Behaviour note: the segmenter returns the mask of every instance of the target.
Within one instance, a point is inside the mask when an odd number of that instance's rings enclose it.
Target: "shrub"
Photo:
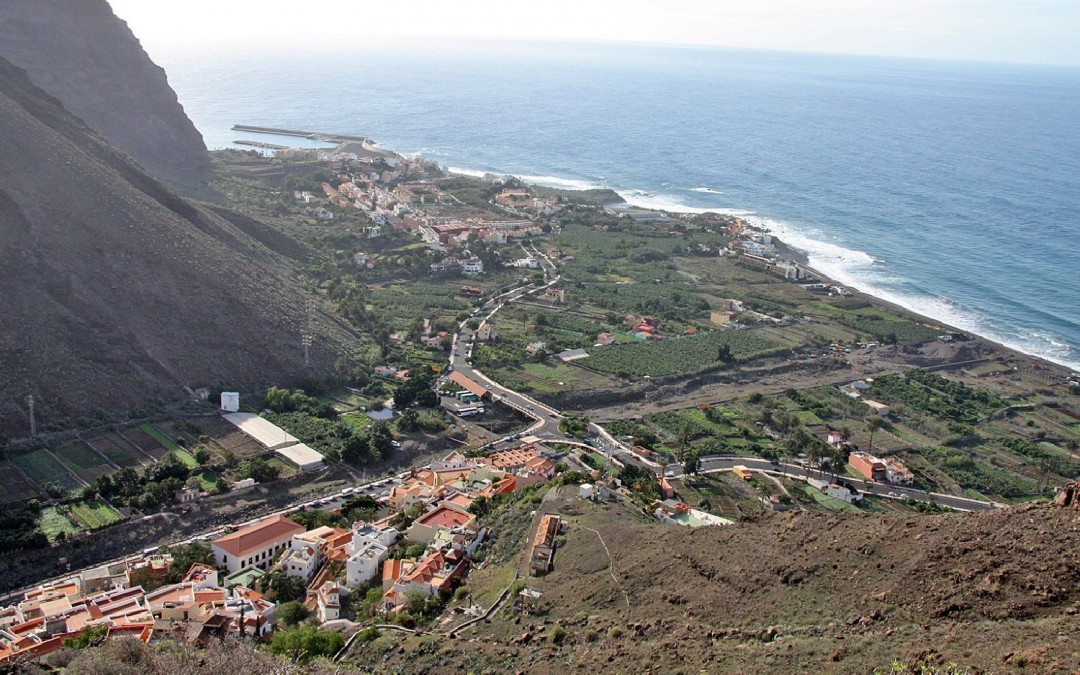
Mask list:
[[[558,645],[562,643],[566,636],[566,631],[562,626],[555,625],[548,631],[547,638],[550,643]]]

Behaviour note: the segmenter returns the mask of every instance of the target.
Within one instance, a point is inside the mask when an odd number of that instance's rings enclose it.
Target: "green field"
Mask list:
[[[686,375],[724,366],[722,351],[726,349],[734,361],[745,361],[783,351],[788,348],[777,342],[759,337],[750,331],[716,330],[710,332],[647,343],[619,345],[593,350],[584,365],[596,370],[633,376],[648,376],[653,377]]]
[[[139,428],[161,445],[163,447],[171,451],[176,452],[182,449],[174,443],[172,439],[166,436],[148,423],[143,423]]]
[[[84,480],[89,483],[101,476],[112,472],[113,468],[99,455],[83,442],[77,442],[55,451],[54,453],[60,461],[78,474]]]
[[[58,535],[62,532],[67,536],[79,533],[81,529],[75,525],[62,513],[55,507],[47,507],[41,511],[39,522],[39,527],[48,537],[50,541],[56,541]]]
[[[80,484],[70,476],[63,464],[52,457],[44,450],[36,450],[32,452],[12,458],[12,462],[25,472],[28,476],[40,485],[51,481],[56,483],[66,490],[74,490],[79,488]]]
[[[372,418],[362,411],[341,414],[340,419],[356,431],[360,431],[371,425],[374,421]]]
[[[183,464],[188,468],[194,468],[198,466],[198,463],[194,456],[182,449],[172,450],[172,454]]]
[[[197,476],[200,480],[201,488],[204,490],[211,490],[215,488],[219,476],[213,470],[205,469],[199,472],[190,474],[193,476]]]
[[[78,502],[70,505],[72,517],[88,530],[96,530],[123,520],[123,516],[114,509],[99,500],[84,502]]]

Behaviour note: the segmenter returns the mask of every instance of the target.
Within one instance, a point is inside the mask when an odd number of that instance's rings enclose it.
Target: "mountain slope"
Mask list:
[[[135,158],[147,171],[177,187],[197,192],[203,184],[203,174],[210,164],[202,137],[185,114],[162,69],[152,62],[126,24],[115,16],[105,0],[0,0],[0,55],[28,72],[32,81],[109,140],[111,144]]]
[[[196,387],[223,381],[242,387],[273,381],[294,381],[310,373],[302,365],[301,335],[307,322],[306,301],[296,284],[290,260],[270,250],[231,223],[180,198],[31,83],[24,71],[0,58],[0,136],[5,140],[0,159],[0,297],[4,298],[0,324],[0,428],[26,432],[24,398],[34,393],[44,423],[64,415],[85,415],[99,409],[112,410],[182,395],[184,386]],[[314,372],[327,372],[349,335],[336,323],[320,322],[312,355]]]
[[[579,499],[566,487],[561,497],[521,508],[561,514],[567,525],[550,574],[524,582],[542,592],[540,616],[516,616],[504,610],[460,633],[457,638],[400,636],[386,631],[378,640],[353,650],[343,661],[384,672],[840,672],[888,672],[895,661],[918,673],[920,662],[934,669],[955,662],[962,672],[1013,672],[1027,664],[1035,672],[1075,672],[1080,666],[1080,511],[1041,505],[970,514],[914,515],[833,515],[816,512],[769,513],[725,527],[688,528],[647,523],[620,504],[600,506]],[[469,574],[467,587],[492,600],[512,577],[495,568]]]

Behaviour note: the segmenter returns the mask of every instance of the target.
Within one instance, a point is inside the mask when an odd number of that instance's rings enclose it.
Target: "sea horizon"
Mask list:
[[[1069,120],[1080,118],[1080,71],[1069,67],[730,50],[576,44],[552,54],[534,44],[519,51],[492,55],[471,50],[396,60],[363,50],[281,52],[279,60],[242,54],[158,59],[209,148],[228,147],[237,139],[273,140],[230,131],[233,124],[256,124],[368,136],[388,150],[428,158],[455,172],[514,174],[527,182],[569,189],[611,188],[632,205],[674,212],[716,211],[745,217],[806,254],[812,267],[834,280],[937,321],[1070,368],[1080,369],[1080,300],[1071,296],[1071,261],[1080,260],[1080,243],[1071,215],[1080,211],[1080,147]],[[356,75],[343,80],[319,76],[344,63],[356,64]]]

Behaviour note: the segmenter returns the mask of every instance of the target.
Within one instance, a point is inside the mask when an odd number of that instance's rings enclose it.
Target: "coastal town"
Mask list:
[[[210,383],[191,392],[199,412],[59,436],[49,446],[15,458],[9,486],[67,525],[44,536],[46,546],[67,547],[162,518],[162,530],[142,548],[90,567],[11,588],[0,614],[0,664],[25,663],[87,641],[129,636],[149,645],[166,639],[203,647],[226,638],[283,645],[307,625],[329,636],[322,655],[338,659],[383,630],[451,636],[498,612],[527,616],[547,604],[545,578],[558,567],[566,537],[601,512],[619,509],[645,524],[734,528],[764,512],[908,513],[994,511],[1017,499],[1068,494],[1067,480],[1076,476],[1075,412],[1066,397],[1080,388],[1080,375],[1053,372],[952,329],[877,304],[813,271],[802,256],[741,217],[663,214],[619,204],[610,194],[584,196],[531,187],[510,176],[449,177],[437,166],[348,139],[332,150],[276,149],[274,158],[228,150],[219,158],[223,183],[240,195],[256,189],[275,198],[284,231],[325,237],[320,299],[376,338],[345,361],[333,389],[236,391]],[[1013,464],[1013,474],[960,460],[955,450],[978,441],[1041,465]],[[120,475],[132,465],[141,469],[144,493],[124,496]],[[35,462],[61,465],[69,480],[51,489]],[[1033,379],[1053,389],[1053,398],[1024,398]],[[79,527],[86,509],[111,515],[104,525]],[[499,586],[475,598],[494,570],[507,570]],[[982,439],[969,425],[993,422],[995,435]],[[154,491],[149,477],[164,470],[167,489]],[[674,395],[671,388],[692,377],[697,385]],[[184,523],[184,535],[169,534],[169,521]],[[368,480],[366,466],[378,466],[383,477]]]

